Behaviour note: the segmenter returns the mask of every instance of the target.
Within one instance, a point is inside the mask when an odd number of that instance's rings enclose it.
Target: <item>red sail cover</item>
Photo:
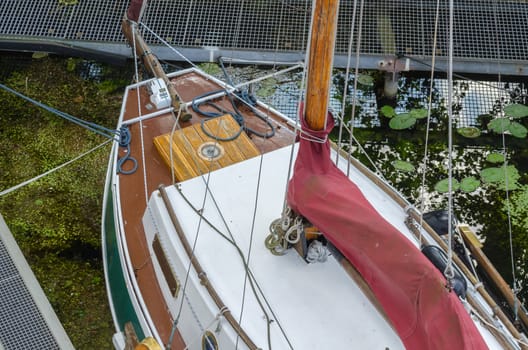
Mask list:
[[[324,143],[311,142],[301,137],[300,148],[294,168],[294,175],[289,185],[288,194],[288,202],[292,209],[306,218],[323,232],[326,238],[352,263],[367,282],[388,316],[407,349],[487,349],[486,345],[473,322],[454,292],[448,292],[445,287],[446,282],[444,277],[414,245],[380,215],[365,198],[356,185],[352,182],[335,166],[330,157],[330,147],[328,141]],[[324,140],[333,127],[333,118],[328,116],[329,124],[326,130],[315,132],[303,125],[303,131],[317,138]]]

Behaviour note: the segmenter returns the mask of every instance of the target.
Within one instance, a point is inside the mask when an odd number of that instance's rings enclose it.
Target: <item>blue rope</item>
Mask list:
[[[127,126],[122,126],[120,129],[120,133],[119,146],[127,149],[126,154],[122,157],[118,159],[117,164],[118,173],[121,173],[127,175],[134,173],[137,170],[138,164],[137,160],[134,157],[130,156],[130,149],[131,135],[129,130]],[[123,164],[128,161],[131,161],[133,164],[132,169],[128,170],[123,170]]]
[[[118,130],[110,129],[92,122],[86,121],[63,112],[24,95],[17,91],[12,89],[5,85],[0,84],[0,88],[13,94],[45,110],[61,117],[73,123],[100,135],[118,142],[120,147],[126,147],[127,149],[126,155],[119,159],[117,163],[118,168],[118,172],[125,174],[133,174],[137,169],[137,160],[130,155],[130,148],[131,136],[127,126],[123,126]],[[122,165],[128,160],[133,162],[133,166],[131,170],[126,171],[122,169]]]

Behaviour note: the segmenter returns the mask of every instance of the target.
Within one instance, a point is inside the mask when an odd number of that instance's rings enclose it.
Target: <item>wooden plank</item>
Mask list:
[[[178,147],[174,147],[173,142],[169,142],[170,134],[166,134],[154,138],[154,143],[157,149],[164,161],[168,167],[173,169],[175,176],[178,181],[182,181],[188,179],[198,176],[198,174],[194,168],[187,161],[185,157]],[[172,147],[173,154],[173,158],[171,163],[170,154],[170,148],[168,147]]]
[[[483,248],[483,245],[472,230],[466,225],[459,225],[459,229],[463,236],[465,240],[467,240],[470,245],[475,247],[482,248]]]
[[[183,153],[186,159],[185,164],[189,164],[193,169],[197,176],[208,173],[209,172],[221,168],[221,165],[217,162],[213,162],[202,159],[198,154],[198,147],[203,143],[203,139],[194,129],[194,127],[189,127],[175,133],[173,144],[173,147],[179,147],[185,150]]]
[[[173,169],[176,177],[177,181],[183,181],[209,172],[259,155],[260,153],[249,137],[243,131],[236,139],[229,141],[217,141],[205,134],[200,124],[195,124],[180,130],[176,131],[171,142],[169,133],[154,138],[154,143],[157,149],[167,166]],[[240,128],[237,122],[229,114],[221,117],[212,119],[204,123],[205,130],[212,135],[217,135],[221,138],[227,138],[236,134]],[[218,143],[224,150],[224,155],[218,159],[212,160],[207,160],[199,155],[199,149],[206,142]],[[172,147],[173,158],[171,163],[170,152]]]
[[[238,137],[231,141],[218,141],[226,151],[226,152],[232,160],[232,163],[234,163],[260,155],[260,153],[249,137],[243,132]],[[229,115],[228,115],[210,120],[204,123],[204,128],[212,135],[216,135],[221,138],[227,138],[234,135],[239,131],[240,127],[236,121]]]

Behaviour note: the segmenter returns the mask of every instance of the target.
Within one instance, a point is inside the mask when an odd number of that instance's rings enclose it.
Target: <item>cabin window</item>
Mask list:
[[[202,337],[202,350],[218,350],[218,344],[216,338],[213,333],[209,331],[205,331],[205,332]]]
[[[178,279],[172,270],[170,266],[164,250],[159,239],[158,234],[156,234],[152,243],[152,247],[162,271],[164,277],[166,281],[172,296],[176,298],[179,292],[180,288],[180,283]]]

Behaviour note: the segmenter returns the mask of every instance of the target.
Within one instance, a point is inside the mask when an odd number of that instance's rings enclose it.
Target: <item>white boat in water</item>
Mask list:
[[[333,125],[333,116],[327,113],[338,0],[314,1],[311,43],[307,63],[307,90],[300,108],[303,126],[258,101],[240,100],[238,90],[194,67],[164,76],[159,63],[142,40],[137,30],[141,1],[134,1],[122,25],[135,53],[155,77],[129,86],[125,91],[118,128],[121,132],[121,142],[113,147],[108,168],[103,215],[103,244],[108,294],[117,331],[113,340],[116,348],[134,347],[140,341],[138,348],[203,349],[526,349],[526,335],[514,326],[468,269],[448,248],[449,239],[438,236],[426,222],[422,222],[419,212],[380,178],[331,144],[327,136]]]

